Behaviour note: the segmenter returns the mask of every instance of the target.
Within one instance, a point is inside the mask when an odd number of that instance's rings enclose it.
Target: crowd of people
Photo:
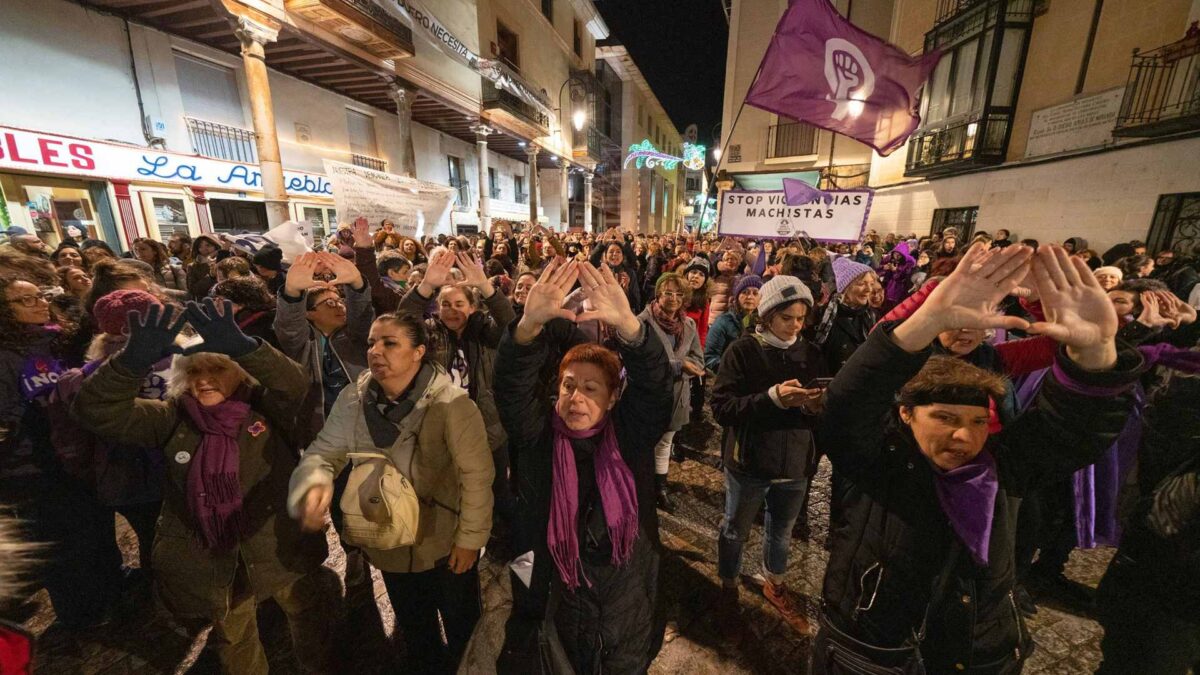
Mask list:
[[[43,586],[64,629],[84,631],[120,618],[131,589],[150,586],[172,618],[194,635],[211,626],[204,655],[228,674],[268,672],[254,608],[273,598],[286,615],[299,665],[307,672],[339,672],[331,638],[339,604],[371,601],[372,568],[379,571],[395,614],[408,673],[455,672],[481,617],[480,555],[511,563],[513,603],[496,669],[503,673],[646,672],[664,636],[659,513],[676,510],[669,474],[686,427],[702,424],[706,405],[717,425],[726,504],[715,547],[723,618],[736,624],[744,605],[743,554],[762,508],[762,594],[790,629],[813,638],[810,667],[814,673],[1019,672],[1035,645],[1024,624],[1044,597],[1097,613],[1104,630],[1102,673],[1184,673],[1200,664],[1200,350],[1200,277],[1195,262],[1132,240],[1097,255],[1080,236],[1055,243],[947,229],[928,237],[867,234],[857,243],[722,238],[712,234],[561,233],[500,223],[482,236],[407,237],[389,219],[375,225],[360,217],[294,260],[261,239],[175,233],[165,243],[141,237],[122,255],[100,240],[69,238],[51,251],[37,236],[10,229],[0,248],[0,553],[22,563],[0,573],[0,618],[17,618],[30,591]],[[821,459],[832,465],[828,563],[815,617],[787,583],[793,532],[801,532]],[[1064,566],[1074,547],[1118,547],[1097,593],[1065,577]],[[114,514],[126,519],[138,542],[137,566],[123,567]],[[326,584],[330,540],[345,549],[342,584]],[[0,638],[0,661],[30,654]],[[0,637],[20,634],[20,625],[0,623]]]

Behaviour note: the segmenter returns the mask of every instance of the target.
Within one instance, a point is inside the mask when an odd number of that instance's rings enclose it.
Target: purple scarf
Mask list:
[[[955,533],[968,549],[974,561],[981,566],[988,566],[990,537],[994,515],[995,502],[998,491],[998,477],[995,460],[989,450],[984,449],[973,460],[953,470],[941,471],[934,467],[935,485],[940,504]]]
[[[180,399],[182,406],[203,436],[191,460],[186,479],[186,501],[191,515],[198,527],[201,540],[206,549],[216,551],[227,551],[233,548],[240,537],[242,522],[242,495],[239,480],[239,450],[237,439],[250,412],[250,405],[244,401],[231,398],[213,406],[204,407],[191,394],[184,394]]]
[[[551,417],[554,432],[553,481],[550,514],[547,532],[549,550],[564,583],[573,591],[579,587],[579,539],[577,531],[578,501],[578,481],[572,440],[591,438],[599,434],[603,435],[594,455],[595,475],[612,549],[612,563],[619,567],[629,561],[638,532],[638,501],[632,473],[620,455],[610,415],[597,426],[583,431],[571,431],[556,411]]]

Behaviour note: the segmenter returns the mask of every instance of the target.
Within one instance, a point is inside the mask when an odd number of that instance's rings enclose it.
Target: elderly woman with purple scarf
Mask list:
[[[521,320],[507,330],[499,345],[494,384],[500,415],[511,440],[520,445],[516,551],[533,560],[531,574],[524,582],[514,577],[514,609],[507,625],[505,645],[497,666],[500,673],[566,672],[644,673],[661,646],[665,619],[657,604],[660,546],[654,486],[654,447],[670,423],[673,406],[672,370],[661,340],[631,311],[627,296],[611,270],[573,261],[548,266],[530,292]],[[612,329],[614,349],[592,343],[578,344],[566,351],[558,365],[557,402],[546,399],[539,374],[551,354],[559,354],[570,341],[581,342],[570,322],[595,320]],[[591,309],[577,316],[561,305],[577,279]]]
[[[74,401],[72,413],[89,431],[117,442],[161,449],[167,476],[152,557],[157,594],[169,611],[195,633],[212,623],[208,644],[226,673],[266,673],[269,665],[257,633],[256,604],[273,597],[287,616],[297,657],[305,670],[327,670],[332,598],[326,599],[318,576],[328,549],[322,533],[305,533],[286,513],[287,484],[297,461],[287,434],[308,388],[307,376],[298,365],[267,344],[246,336],[237,326],[230,303],[217,304],[210,298],[178,315],[175,308],[152,305],[143,313],[129,312],[128,339],[123,349],[88,377]],[[154,365],[176,352],[165,401],[139,398],[139,390]],[[190,323],[203,341],[181,350],[174,342],[185,323]]]
[[[831,548],[822,595],[821,629],[814,643],[814,674],[864,672],[846,667],[864,662],[899,672],[1019,673],[1032,644],[1014,596],[1014,543],[1017,507],[1025,494],[1097,460],[1120,433],[1133,406],[1132,390],[1145,363],[1138,351],[1116,348],[1117,318],[1102,289],[1083,261],[1069,256],[1060,246],[1044,246],[1035,253],[1021,244],[993,250],[977,243],[917,311],[902,323],[886,322],[850,358],[828,389],[821,438],[833,466],[845,479],[835,496],[843,515],[831,534]],[[989,402],[1005,390],[997,376],[954,357],[934,356],[930,346],[941,332],[960,329],[1021,328],[1063,344],[1035,403],[997,434],[989,434]],[[995,307],[1030,272],[1030,267],[1048,320],[1034,323],[995,314]]]

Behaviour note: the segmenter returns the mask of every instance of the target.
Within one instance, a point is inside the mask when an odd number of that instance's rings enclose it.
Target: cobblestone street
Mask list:
[[[740,621],[719,623],[716,539],[724,498],[716,429],[707,421],[678,435],[684,446],[704,450],[684,450],[685,461],[671,466],[677,513],[662,517],[664,543],[667,549],[662,578],[669,619],[665,643],[651,673],[806,673],[809,638],[796,634],[763,600],[757,575],[762,552],[759,527],[745,554]],[[53,613],[41,591],[36,599],[40,607],[29,625],[39,636],[38,673],[127,674],[216,672],[212,665],[196,661],[204,636],[191,639],[143,596],[132,617],[79,635],[53,628]],[[1101,630],[1095,621],[1043,605],[1028,624],[1037,645],[1023,672],[1061,674],[1092,673],[1099,663]],[[343,673],[396,673],[398,647],[391,640],[393,616],[377,572],[374,587],[377,610],[364,601],[342,620],[336,643]],[[829,464],[823,462],[809,503],[807,540],[801,538],[799,525],[790,560],[789,585],[801,598],[811,619],[816,617],[816,601],[828,555],[822,546],[828,527]],[[509,580],[502,563],[486,557],[481,567],[485,614],[460,672],[491,673],[510,605]],[[260,608],[259,620],[273,673],[297,673],[283,614],[269,602]],[[1074,551],[1066,572],[1072,579],[1094,587],[1104,572],[1112,550]],[[122,548],[132,564],[134,544],[132,532],[122,526]],[[339,574],[344,565],[339,547],[326,565]],[[728,624],[742,626],[740,633],[729,634]]]

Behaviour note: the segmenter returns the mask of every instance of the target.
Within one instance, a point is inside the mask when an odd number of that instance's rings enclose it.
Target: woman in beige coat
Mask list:
[[[333,480],[350,462],[349,453],[383,453],[411,485],[420,502],[415,544],[384,550],[362,547],[370,562],[380,569],[406,644],[409,664],[406,672],[438,673],[455,671],[480,614],[480,589],[476,562],[491,530],[493,465],[482,416],[465,391],[427,356],[429,337],[421,318],[386,314],[373,321],[368,340],[368,370],[342,391],[318,437],[305,452],[291,479],[287,509],[308,530],[322,530],[333,493]]]

